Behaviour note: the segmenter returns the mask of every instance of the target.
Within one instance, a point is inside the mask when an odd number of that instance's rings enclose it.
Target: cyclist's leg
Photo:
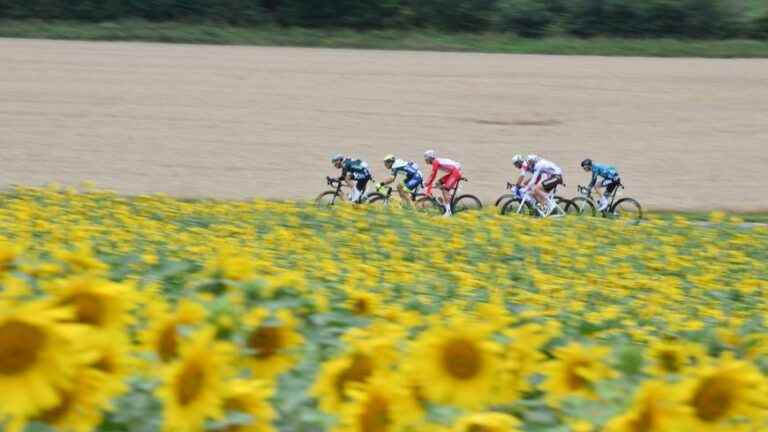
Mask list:
[[[599,197],[598,204],[598,210],[602,211],[606,208],[609,203],[611,193],[615,190],[617,184],[615,184],[613,179],[603,179],[602,181],[597,183],[595,186],[596,191]]]
[[[531,179],[535,182],[532,189],[533,195],[536,200],[541,206],[546,208],[546,192],[544,189],[544,183],[548,180],[549,176],[545,174],[541,174],[538,179]]]
[[[449,215],[451,212],[451,204],[452,196],[454,189],[458,187],[459,182],[462,176],[461,172],[458,170],[454,170],[444,177],[443,178],[443,182],[444,188],[443,192],[444,200],[446,211]]]
[[[422,178],[418,176],[414,176],[409,180],[406,181],[404,178],[403,182],[399,185],[399,190],[401,198],[406,202],[412,205],[413,203],[411,197],[418,189],[422,183]]]
[[[353,202],[359,203],[363,197],[368,183],[370,179],[370,175],[363,175],[358,178],[355,184],[355,187],[353,193]]]

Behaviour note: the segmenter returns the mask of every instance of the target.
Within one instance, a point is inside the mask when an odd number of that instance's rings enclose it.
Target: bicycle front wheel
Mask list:
[[[373,192],[365,196],[364,201],[365,203],[378,206],[386,206],[388,202],[385,195],[381,193],[377,192]]]
[[[320,207],[330,207],[339,202],[343,202],[342,196],[335,191],[330,190],[320,194],[315,200],[316,205]]]
[[[517,197],[515,196],[517,195],[509,193],[511,194],[504,194],[502,195],[495,201],[494,206],[500,209],[504,207],[503,206],[508,200]]]
[[[425,195],[416,199],[414,203],[416,209],[421,212],[429,214],[438,215],[445,213],[445,208],[435,199],[431,197]]]
[[[482,204],[480,200],[476,197],[472,195],[466,194],[458,197],[453,201],[452,206],[452,212],[457,213],[469,210],[478,210],[482,208]]]
[[[501,215],[526,215],[524,214],[532,215],[536,215],[535,209],[527,202],[522,202],[519,198],[514,198],[506,202],[501,211]]]
[[[571,199],[566,210],[566,214],[574,214],[588,216],[596,216],[596,207],[593,201],[585,197],[576,197]]]
[[[639,202],[632,198],[622,198],[613,205],[610,210],[610,215],[618,219],[641,220],[643,215],[641,206]]]

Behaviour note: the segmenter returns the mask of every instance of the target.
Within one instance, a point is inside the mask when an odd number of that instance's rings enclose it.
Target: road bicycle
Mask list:
[[[399,199],[399,194],[394,194],[394,189],[389,186],[382,186],[375,191],[366,196],[366,202],[373,205],[389,206],[398,196]],[[425,194],[417,192],[409,192],[411,200],[411,202],[415,204],[418,199],[425,196]],[[405,206],[405,201],[400,204]]]
[[[643,211],[639,202],[635,198],[625,197],[616,199],[620,192],[624,190],[624,185],[619,183],[608,197],[608,202],[604,209],[600,212],[603,217],[639,220],[643,218]],[[596,216],[598,211],[598,206],[592,195],[592,188],[590,188],[579,185],[577,189],[580,195],[571,199],[572,211],[577,214],[591,216]]]
[[[478,210],[482,208],[482,203],[476,196],[469,194],[464,194],[457,196],[458,191],[462,182],[468,182],[467,177],[462,177],[457,185],[453,188],[451,196],[451,213],[454,214],[469,210]],[[437,197],[433,195],[428,195],[424,195],[416,199],[415,204],[417,209],[428,213],[441,214],[445,214],[445,206],[442,197]],[[438,184],[438,188],[443,189],[442,185]]]
[[[507,192],[498,197],[494,204],[495,207],[501,209],[505,203],[511,199],[516,198],[516,194]],[[510,191],[515,185],[508,182],[506,184],[506,190]]]
[[[326,177],[327,185],[331,186],[333,189],[322,192],[315,200],[316,205],[323,207],[330,207],[334,205],[338,202],[345,202],[348,200],[346,195],[342,193],[342,189],[345,185],[344,182],[336,178],[330,177]],[[365,203],[370,201],[371,199],[383,197],[382,193],[372,192],[367,194],[363,194],[357,203]],[[373,181],[372,177],[369,181]]]
[[[506,189],[512,191],[512,192],[502,194],[495,202],[495,207],[502,211],[507,202],[513,199],[522,197],[518,195],[519,191],[517,192],[514,190],[518,187],[512,183],[506,182]],[[570,200],[566,198],[559,196],[555,195],[554,200],[564,208],[568,214],[575,213],[575,208],[571,211],[566,209],[568,204]]]
[[[524,192],[519,188],[514,187],[513,192],[514,197],[506,201],[501,209],[501,215],[524,214],[542,218],[553,217],[562,217],[569,214],[568,207],[571,206],[571,201],[555,195],[556,188],[546,194],[546,206],[542,207],[535,199],[531,190],[526,188]]]

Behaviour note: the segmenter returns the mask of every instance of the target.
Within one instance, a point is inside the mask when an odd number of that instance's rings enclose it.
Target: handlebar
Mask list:
[[[327,183],[329,186],[333,186],[341,182],[340,180],[332,177],[327,177],[326,179]]]

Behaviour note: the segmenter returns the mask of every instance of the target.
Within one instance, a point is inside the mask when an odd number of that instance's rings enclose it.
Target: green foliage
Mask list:
[[[548,5],[541,1],[537,0],[500,0],[498,4],[499,14],[497,28],[500,30],[513,32],[523,37],[539,37],[543,36],[547,33],[548,29],[556,20],[556,16]]]
[[[359,30],[393,28],[434,28],[451,32],[485,32],[491,30],[509,31],[525,37],[551,36],[563,33],[584,37],[605,36],[646,37],[719,38],[750,35],[761,36],[766,33],[766,18],[757,18],[766,13],[765,6],[759,2],[743,2],[739,0],[333,0],[0,0],[0,19],[75,20],[97,22],[136,18],[152,21],[198,21],[221,22],[242,26],[271,21],[284,25],[317,28],[347,28]]]
[[[754,26],[753,35],[760,38],[768,39],[768,12],[763,17],[755,21]]]
[[[401,0],[282,0],[278,9],[278,20],[283,24],[304,26],[309,27],[326,26],[360,28],[375,28],[390,27],[396,25],[400,18]]]
[[[496,0],[419,0],[412,3],[412,7],[415,23],[423,27],[436,27],[443,30],[452,31],[485,31],[490,28],[496,9]]]
[[[640,2],[631,2],[624,0],[576,0],[572,2],[565,20],[567,29],[572,33],[580,36],[609,35],[630,36],[656,36],[661,35],[691,38],[719,38],[733,36],[737,34],[741,25],[737,11],[728,0],[648,0]]]

